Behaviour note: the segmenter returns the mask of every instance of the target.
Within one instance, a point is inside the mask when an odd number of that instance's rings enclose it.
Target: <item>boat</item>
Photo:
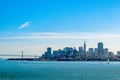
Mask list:
[[[110,62],[108,58],[107,63],[108,65]]]
[[[23,63],[26,64],[28,62],[24,60]]]

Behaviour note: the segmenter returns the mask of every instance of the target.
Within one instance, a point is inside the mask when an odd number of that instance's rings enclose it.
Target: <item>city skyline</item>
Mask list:
[[[85,41],[84,42],[83,46],[77,47],[79,48],[73,47],[75,48],[71,47],[64,47],[63,49],[53,50],[52,51],[52,47],[48,47],[46,48],[47,50],[41,55],[43,56],[37,57],[39,58],[35,60],[46,61],[46,60],[49,61],[55,60],[58,61],[105,61],[109,59],[109,60],[114,61],[119,61],[120,59],[119,60],[120,56],[120,51],[117,51],[117,54],[112,53],[114,52],[109,51],[109,48],[104,48],[104,43],[100,42],[99,41],[96,48],[91,48],[91,47],[86,50],[86,47],[87,45]]]
[[[62,48],[54,49],[50,46],[46,47],[47,50],[45,50],[44,53],[47,51],[49,51],[47,52],[54,54],[52,52],[56,51],[57,50],[64,50],[66,48],[70,48],[74,49],[78,51],[81,49],[83,50],[83,54],[87,54],[85,53],[90,52],[88,51],[92,49],[94,52],[97,48],[97,54],[101,54],[100,55],[104,53],[104,49],[107,49],[107,52],[112,52],[116,55],[118,54],[116,54],[112,51],[108,49],[110,48],[106,47],[105,46],[103,42],[98,42],[96,45],[96,47],[88,47],[86,43],[86,41],[84,41],[83,45],[77,46],[79,47],[73,46],[66,46]],[[116,51],[116,53],[118,52],[120,51]],[[87,47],[87,48],[86,49],[86,47]]]
[[[66,0],[51,0],[53,1],[45,0],[35,0],[37,1],[31,0],[22,0],[18,1],[14,0],[3,0],[1,1],[0,2],[0,49],[0,54],[19,54],[21,50],[22,52],[23,50],[26,54],[35,55],[41,55],[45,51],[47,47],[51,46],[54,50],[61,49],[66,46],[70,47],[74,47],[74,46],[78,47],[82,45],[83,45],[83,41],[86,41],[87,45],[86,49],[88,50],[88,47],[92,47],[95,48],[97,43],[99,42],[103,42],[105,46],[105,47],[109,48],[109,50],[115,53],[120,50],[120,42],[119,44],[120,36],[120,31],[119,33],[120,25],[120,1],[118,0]]]

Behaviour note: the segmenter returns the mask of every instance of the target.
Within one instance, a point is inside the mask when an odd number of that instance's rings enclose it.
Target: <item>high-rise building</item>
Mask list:
[[[120,57],[120,51],[117,51],[117,56]]]
[[[66,55],[69,56],[71,56],[73,52],[73,48],[71,47],[66,47],[62,50],[64,50]]]
[[[58,58],[60,55],[59,51],[53,51],[54,58]]]
[[[51,47],[48,47],[47,49],[47,53],[51,54]]]
[[[73,51],[73,55],[75,58],[78,54],[78,52],[76,48],[74,47]]]
[[[86,54],[86,42],[84,40],[84,54]]]
[[[94,53],[93,48],[89,48],[89,53],[92,54]]]
[[[60,56],[65,56],[65,51],[64,51],[60,49],[58,50],[60,54]]]
[[[103,54],[106,55],[108,54],[108,48],[104,48],[106,49],[103,49]]]
[[[95,55],[97,58],[98,54],[98,48],[94,48],[95,52]]]
[[[100,42],[98,44],[98,55],[102,55],[103,53],[103,44],[104,43]]]
[[[112,52],[108,52],[108,58],[113,58],[114,57],[114,53]]]
[[[51,47],[48,47],[47,50],[47,52],[45,52],[45,58],[49,59],[52,58],[51,49]]]
[[[73,48],[71,47],[65,47],[64,50],[66,53],[71,52],[73,52]]]
[[[84,53],[83,47],[79,47],[79,53],[83,55]]]
[[[95,53],[98,53],[98,48],[95,48]]]

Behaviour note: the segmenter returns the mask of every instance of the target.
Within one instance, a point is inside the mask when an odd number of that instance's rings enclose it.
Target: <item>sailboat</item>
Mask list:
[[[107,63],[108,65],[110,62],[108,58]]]

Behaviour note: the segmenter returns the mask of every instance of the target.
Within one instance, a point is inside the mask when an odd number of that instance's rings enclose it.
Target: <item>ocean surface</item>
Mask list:
[[[10,61],[0,60],[0,80],[120,80],[120,62],[110,62],[110,64],[106,64],[106,62],[81,62],[77,61],[77,62],[72,61],[68,62],[63,61],[59,62],[55,61],[25,61],[27,62],[21,61]]]

